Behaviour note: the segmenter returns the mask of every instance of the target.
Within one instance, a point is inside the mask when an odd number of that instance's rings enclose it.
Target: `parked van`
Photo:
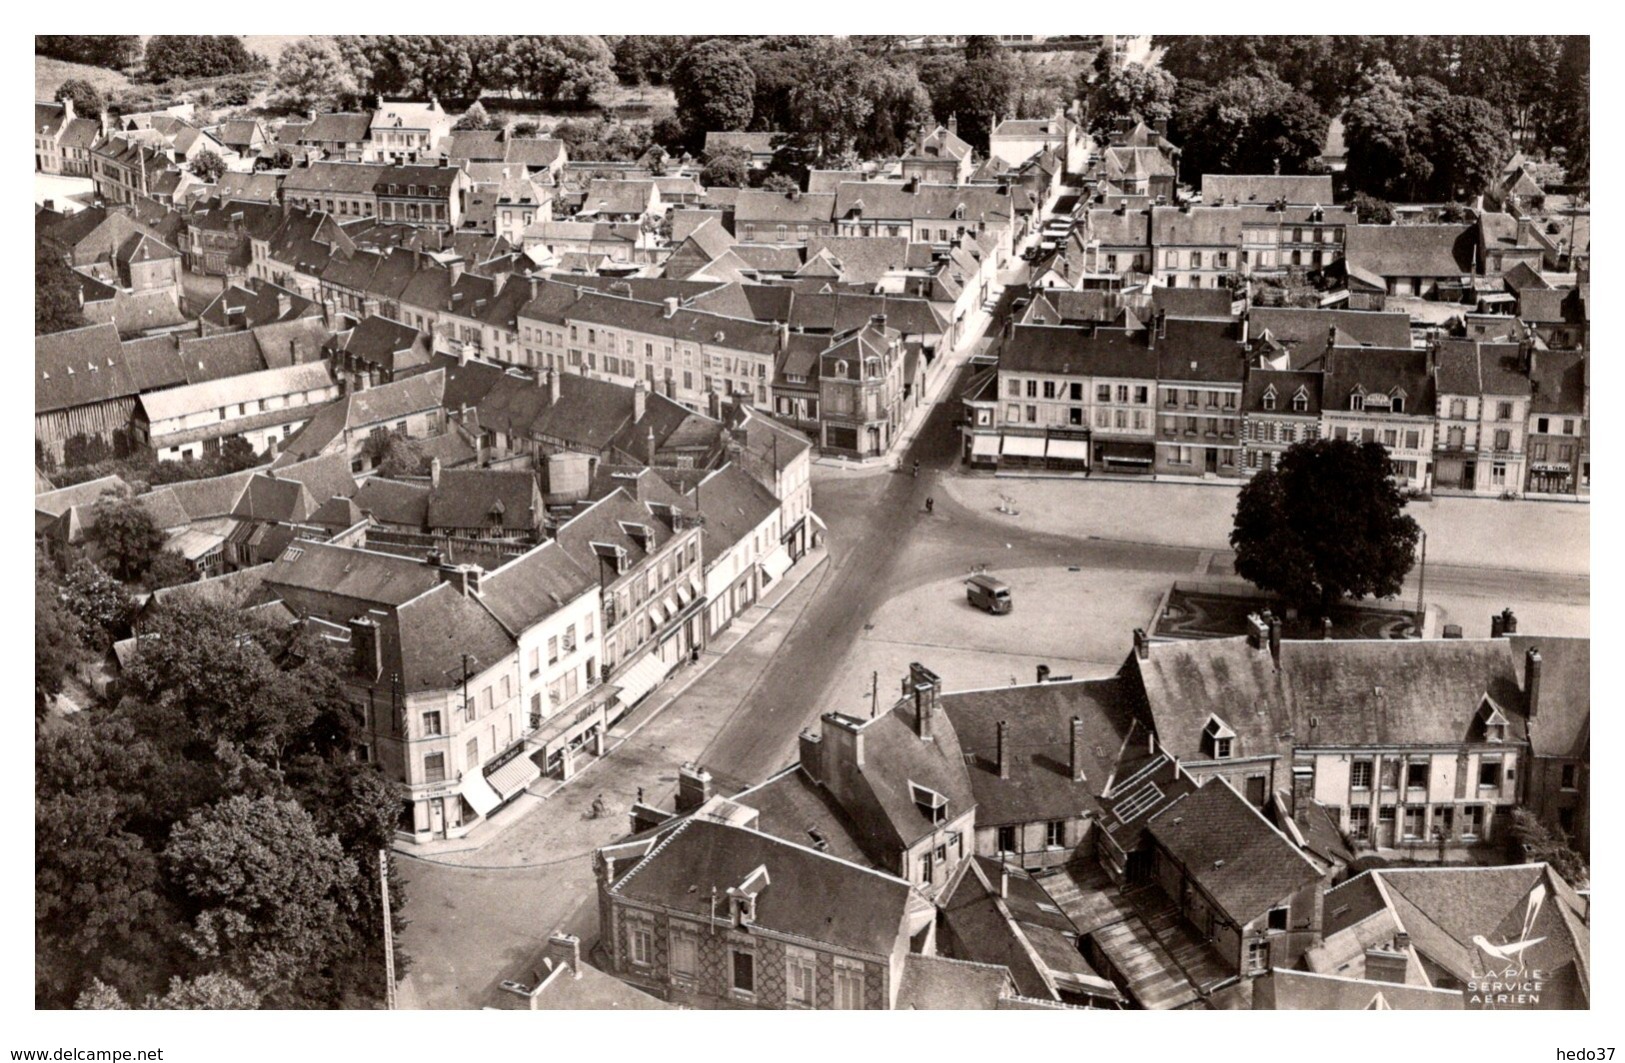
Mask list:
[[[976,575],[967,580],[967,599],[971,605],[993,614],[1005,614],[1010,612],[1013,605],[1010,588],[1000,580],[987,575]]]

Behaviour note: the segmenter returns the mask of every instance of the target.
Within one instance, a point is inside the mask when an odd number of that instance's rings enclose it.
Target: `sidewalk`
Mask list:
[[[419,859],[477,852],[528,817],[612,755],[644,727],[658,717],[733,650],[787,598],[823,565],[828,557],[828,546],[822,546],[809,551],[756,603],[736,617],[732,625],[708,644],[698,662],[680,665],[666,681],[609,730],[604,756],[593,757],[585,752],[573,777],[566,782],[544,776],[536,780],[527,790],[475,826],[464,837],[416,844],[397,843],[395,850],[398,854]],[[624,817],[615,816],[616,824],[624,823]]]

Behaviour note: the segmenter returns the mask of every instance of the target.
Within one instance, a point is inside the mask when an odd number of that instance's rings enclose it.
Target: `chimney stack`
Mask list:
[[[1502,634],[1506,636],[1511,636],[1517,632],[1517,620],[1511,608],[1508,607],[1503,609],[1501,616],[1502,622]]]
[[[685,764],[679,769],[676,802],[676,809],[679,814],[693,812],[707,802],[711,795],[711,786],[712,778],[709,773],[691,762]]]
[[[633,384],[633,423],[639,423],[643,421],[646,413],[647,389],[643,379],[639,378]]]
[[[1000,872],[999,890],[1001,898],[1008,898],[1009,873],[1007,865],[1001,863]]]
[[[679,299],[676,297],[668,297],[663,300],[664,307],[663,316],[668,319],[673,318],[679,307]]]
[[[573,978],[581,978],[580,942],[578,937],[564,932],[556,932],[549,937],[546,948],[545,957],[554,967],[565,966],[569,969]]]
[[[1009,726],[1007,721],[1000,720],[997,725],[996,736],[996,753],[998,774],[1001,779],[1009,779]]]
[[[349,625],[353,665],[357,673],[367,680],[376,680],[382,673],[382,646],[378,625],[370,617],[362,616],[350,620]]]
[[[1529,720],[1535,719],[1538,713],[1541,688],[1542,657],[1538,648],[1531,647],[1526,653],[1525,670],[1525,691],[1527,704],[1526,715]]]
[[[656,466],[657,447],[655,434],[652,426],[648,431],[646,445],[646,464],[651,467]]]
[[[1504,622],[1503,618],[1503,614],[1492,614],[1490,638],[1501,638],[1504,634],[1503,626]]]
[[[1036,683],[1041,684],[1045,683],[1051,673],[1051,668],[1046,664],[1040,664],[1036,666]]]
[[[1270,652],[1276,669],[1279,670],[1280,666],[1281,641],[1282,637],[1282,622],[1279,617],[1271,616],[1269,620],[1268,633],[1268,640]]]
[[[292,308],[291,303],[291,295],[284,291],[279,291],[276,295],[278,320],[284,320],[290,313]]]
[[[934,719],[937,710],[940,681],[939,677],[920,663],[911,663],[906,686],[913,695],[916,709],[917,733],[922,741],[932,740]]]
[[[1306,763],[1292,767],[1292,818],[1301,831],[1307,830],[1309,823],[1309,813],[1313,801],[1314,777],[1314,768]]]
[[[1141,661],[1149,658],[1149,638],[1144,628],[1135,628],[1133,633],[1135,654]]]
[[[440,458],[431,458],[430,465],[430,477],[431,487],[438,488],[441,480],[441,472],[442,468]]]
[[[1084,743],[1083,722],[1079,716],[1072,716],[1070,723],[1070,764],[1071,778],[1073,782],[1086,782],[1082,758],[1082,752]]]

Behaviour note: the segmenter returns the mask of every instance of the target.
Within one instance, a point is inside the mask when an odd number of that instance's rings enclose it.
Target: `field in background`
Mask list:
[[[104,94],[119,92],[131,87],[132,81],[121,72],[101,67],[74,63],[41,56],[35,56],[36,100],[51,100],[61,83],[71,78],[80,78],[88,81]]]

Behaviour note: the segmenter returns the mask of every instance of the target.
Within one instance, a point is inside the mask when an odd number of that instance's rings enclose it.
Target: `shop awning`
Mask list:
[[[521,754],[491,773],[487,778],[488,783],[502,799],[506,799],[521,789],[527,786],[541,774],[541,770],[528,755]]]
[[[1087,462],[1089,455],[1089,446],[1087,441],[1070,439],[1053,439],[1049,440],[1048,456],[1052,458]]]
[[[791,566],[792,562],[786,549],[782,546],[762,558],[761,564],[770,581],[775,582],[781,579]]]
[[[618,689],[618,699],[623,705],[630,706],[639,701],[658,685],[675,667],[675,661],[668,663],[657,653],[647,656],[620,675],[610,680],[610,684]]]
[[[459,793],[480,816],[486,816],[501,803],[501,799],[483,774],[477,770],[466,773],[459,786]]]
[[[669,618],[675,619],[681,610],[682,606],[678,599],[677,595],[674,593],[669,595],[662,601]]]
[[[1102,460],[1115,462],[1151,465],[1154,461],[1154,446],[1150,444],[1143,444],[1107,441],[1102,444]]]
[[[657,627],[665,622],[666,615],[664,610],[659,602],[651,602],[648,612],[652,622]]]
[[[978,434],[972,437],[972,457],[996,457],[999,452],[999,436]]]
[[[688,583],[679,583],[676,588],[676,592],[679,602],[682,606],[686,606],[696,595]]]
[[[1031,457],[1044,457],[1046,450],[1046,439],[1041,437],[1021,436],[1005,436],[1003,439],[1002,454],[1006,456]]]

